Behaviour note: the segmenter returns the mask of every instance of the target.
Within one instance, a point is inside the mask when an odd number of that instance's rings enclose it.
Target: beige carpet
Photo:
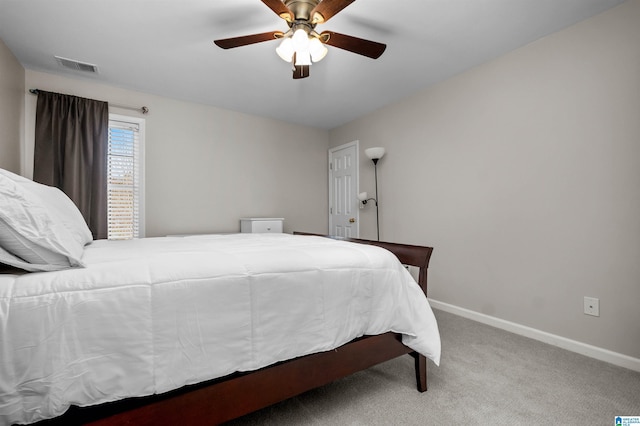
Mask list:
[[[614,417],[618,415],[640,415],[640,373],[618,367],[447,313],[435,310],[442,336],[443,352],[441,367],[429,363],[429,390],[422,394],[416,391],[412,357],[402,357],[234,421],[232,425],[510,425],[614,425]]]

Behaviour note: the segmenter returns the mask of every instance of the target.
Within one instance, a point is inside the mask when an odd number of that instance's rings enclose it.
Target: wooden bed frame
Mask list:
[[[415,369],[418,391],[423,392],[427,390],[427,359],[403,345],[399,334],[389,332],[381,335],[361,337],[334,350],[301,357],[279,363],[251,372],[234,374],[200,384],[188,386],[160,395],[137,398],[85,408],[71,407],[62,417],[37,423],[44,425],[128,425],[133,426],[173,424],[219,424],[242,416],[381,363],[406,354],[415,357]],[[402,264],[419,268],[418,282],[426,295],[427,289],[427,269],[433,248],[385,242],[335,237],[331,238],[383,247],[395,254]],[[319,235],[294,232],[298,235]]]

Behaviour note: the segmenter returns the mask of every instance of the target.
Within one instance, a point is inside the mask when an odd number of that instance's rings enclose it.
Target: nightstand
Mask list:
[[[283,224],[284,218],[240,218],[241,232],[244,233],[283,233]]]

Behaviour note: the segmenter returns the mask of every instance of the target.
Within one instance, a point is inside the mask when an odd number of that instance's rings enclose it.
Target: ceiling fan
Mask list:
[[[278,39],[282,40],[276,51],[283,60],[292,63],[294,79],[309,77],[309,66],[314,62],[320,61],[328,53],[325,44],[375,59],[379,58],[386,48],[385,44],[359,38],[330,31],[319,33],[315,31],[316,25],[325,23],[356,0],[260,0],[280,17],[286,21],[289,28],[287,32],[276,31],[230,38],[215,40],[215,44],[224,49],[228,49]]]

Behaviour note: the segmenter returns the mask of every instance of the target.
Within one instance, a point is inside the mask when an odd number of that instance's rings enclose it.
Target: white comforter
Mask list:
[[[403,333],[403,343],[439,363],[440,339],[435,318],[420,287],[391,253],[380,248],[317,237],[276,234],[240,234],[228,235],[144,239],[129,241],[97,241],[86,247],[83,260],[87,267],[55,272],[0,275],[0,425],[35,421],[60,415],[71,405],[85,406],[130,397],[159,393],[238,371],[254,370],[285,359],[335,348],[359,336],[393,331]]]

